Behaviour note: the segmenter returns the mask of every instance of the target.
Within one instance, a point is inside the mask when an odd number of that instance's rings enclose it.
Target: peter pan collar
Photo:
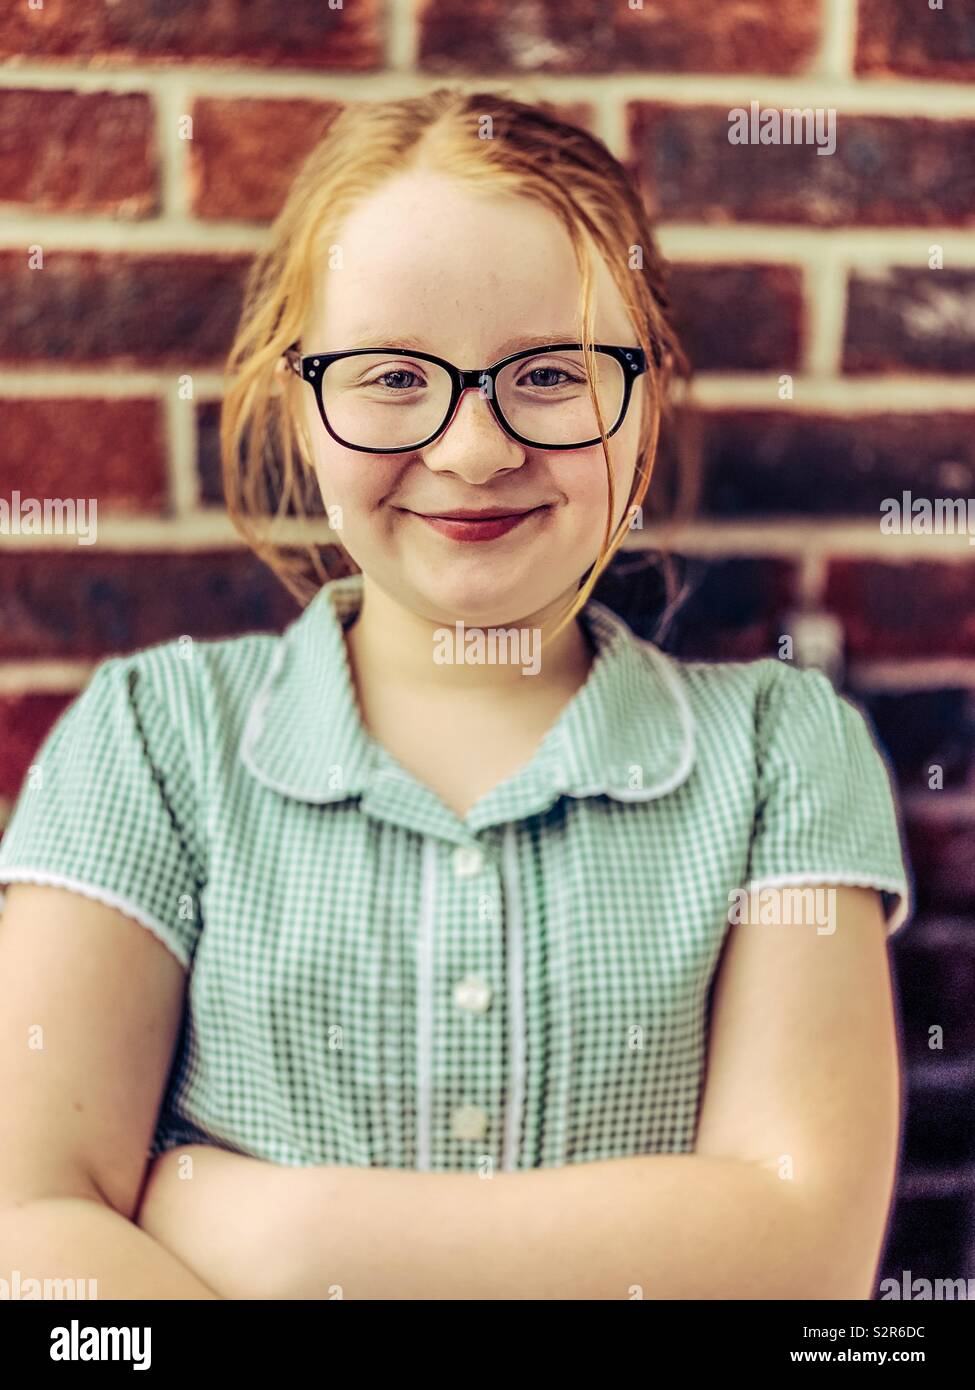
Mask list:
[[[695,757],[694,721],[677,661],[635,636],[625,622],[602,604],[590,599],[583,614],[597,651],[586,681],[559,716],[529,763],[478,802],[471,815],[480,822],[525,815],[551,804],[561,794],[576,797],[604,795],[620,801],[644,801],[670,793],[688,779]],[[343,632],[361,603],[362,575],[330,580],[279,637],[269,669],[249,709],[239,751],[244,766],[267,787],[283,795],[319,804],[370,794],[378,778],[410,777],[364,727],[358,710]]]

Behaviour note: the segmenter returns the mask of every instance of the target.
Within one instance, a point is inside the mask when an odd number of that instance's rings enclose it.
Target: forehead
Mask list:
[[[358,205],[335,231],[323,253],[323,267],[318,275],[309,340],[317,351],[339,350],[367,338],[378,323],[425,343],[432,352],[480,360],[514,335],[549,334],[578,338],[581,279],[569,234],[555,212],[528,197],[486,192],[432,171],[415,171],[388,181]],[[590,243],[594,324],[597,342],[629,342],[634,334],[623,300],[599,251]]]

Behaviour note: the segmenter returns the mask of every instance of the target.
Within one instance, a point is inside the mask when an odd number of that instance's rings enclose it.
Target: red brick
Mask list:
[[[975,496],[975,413],[953,412],[837,415],[808,412],[787,405],[780,410],[702,410],[694,413],[702,437],[705,477],[701,509],[715,516],[864,516],[879,524],[881,500],[909,489],[926,496]]]
[[[167,499],[165,431],[161,404],[155,400],[67,398],[1,398],[0,403],[0,435],[4,442],[0,460],[0,495],[7,496],[16,488],[26,497],[96,497],[99,507],[122,512],[162,513]]]
[[[29,550],[0,551],[0,657],[10,659],[30,657],[95,657],[128,652],[150,644],[185,634],[201,639],[226,637],[257,630],[281,630],[300,610],[273,573],[246,550],[183,553],[105,552],[95,549],[93,554],[76,549],[45,552],[43,564]]]
[[[303,161],[340,107],[335,103],[306,100],[206,99],[193,103],[193,139],[189,144],[193,210],[198,216],[266,222],[273,219]]]
[[[843,352],[843,371],[850,373],[912,370],[945,373],[975,373],[975,271],[892,268],[853,275],[850,280]]]
[[[782,0],[773,8],[740,0],[712,0],[708,6],[693,0],[668,0],[666,6],[649,0],[639,9],[625,3],[593,5],[592,0],[540,0],[532,5],[506,6],[495,0],[425,0],[420,12],[419,65],[427,72],[519,73],[720,72],[793,73],[804,69],[817,48],[820,32],[820,5],[814,0]]]
[[[848,651],[855,658],[930,656],[975,656],[975,561],[885,563],[836,558],[829,567],[826,603],[843,621]]]
[[[44,737],[60,713],[75,698],[77,691],[60,693],[38,692],[0,696],[0,797],[13,800]]]
[[[975,121],[904,118],[837,113],[834,154],[820,156],[814,146],[729,144],[729,107],[672,107],[654,103],[629,104],[630,166],[644,175],[652,210],[660,220],[685,220],[792,223],[826,227],[852,225],[970,225],[975,222],[975,162],[971,157]],[[748,97],[734,104],[749,108]]]
[[[736,371],[765,370],[790,371],[798,368],[804,327],[804,304],[801,274],[796,268],[785,266],[751,265],[701,265],[681,264],[671,266],[669,292],[675,325],[694,366],[699,370],[720,369]]]
[[[941,80],[972,81],[975,77],[975,20],[969,0],[947,0],[942,9],[932,10],[924,0],[859,0],[856,60],[856,69],[859,74],[937,78]]]
[[[242,255],[165,254],[134,256],[92,252],[56,251],[46,253],[43,269],[29,269],[27,251],[0,251],[0,287],[5,311],[0,316],[0,361],[104,362],[119,365],[172,365],[183,371],[196,364],[210,366],[224,361],[239,321],[243,281],[250,258]]]
[[[35,209],[103,213],[130,218],[142,217],[158,211],[158,162],[156,157],[153,112],[147,96],[137,93],[116,94],[32,89],[0,90],[0,146],[5,157],[0,162],[0,200],[29,205]]]
[[[325,0],[233,0],[200,4],[193,0],[126,0],[122,3],[108,3],[104,0],[44,0],[43,8],[34,9],[23,3],[6,6],[0,19],[0,58],[34,61],[60,60],[97,67],[135,63],[185,64],[196,60],[211,65],[226,63],[357,72],[375,69],[383,64],[382,7],[379,0],[355,0],[335,9]]]

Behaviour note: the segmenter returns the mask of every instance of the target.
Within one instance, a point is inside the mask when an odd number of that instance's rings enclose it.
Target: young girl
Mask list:
[[[224,408],[222,438],[229,505],[245,535],[307,606],[285,633],[195,644],[184,638],[104,661],[47,738],[0,847],[0,881],[9,887],[1,935],[0,1272],[97,1277],[99,1297],[658,1298],[870,1297],[898,1153],[900,1067],[884,936],[908,917],[908,888],[888,774],[861,714],[820,675],[774,659],[716,665],[674,660],[589,596],[647,492],[669,385],[686,366],[667,316],[661,265],[636,187],[599,141],[543,111],[496,95],[440,92],[345,110],[307,161],[252,273]],[[353,572],[329,581],[312,546],[317,588],[269,530],[272,510],[300,506],[311,476]]]

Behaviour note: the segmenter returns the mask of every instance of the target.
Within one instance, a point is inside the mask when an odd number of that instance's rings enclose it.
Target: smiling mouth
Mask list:
[[[449,539],[457,541],[488,541],[496,539],[510,532],[530,518],[547,515],[552,508],[546,504],[538,507],[515,511],[499,509],[464,510],[433,514],[411,513],[435,531]]]

